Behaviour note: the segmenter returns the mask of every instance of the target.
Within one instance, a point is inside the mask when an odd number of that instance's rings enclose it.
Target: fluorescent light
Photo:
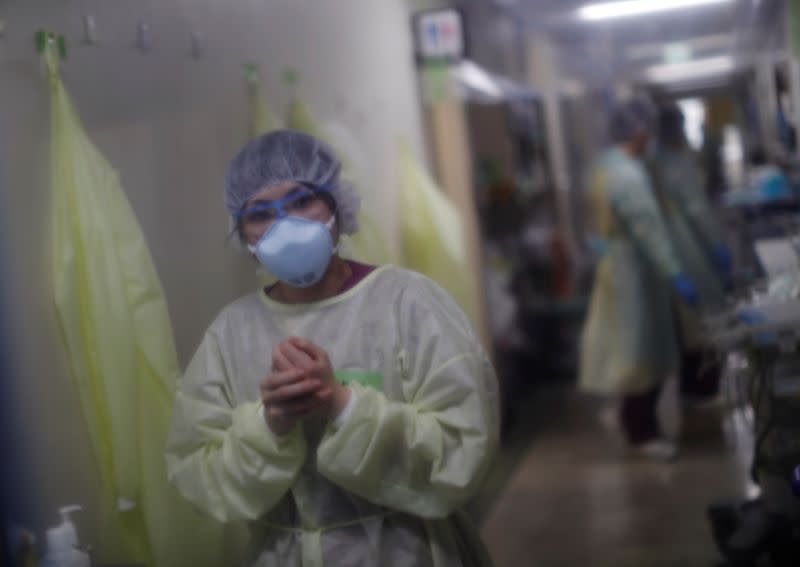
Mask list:
[[[693,53],[691,48],[688,44],[680,42],[674,42],[676,43],[667,44],[663,49],[664,60],[669,63],[680,63],[690,61]]]
[[[672,82],[684,80],[688,80],[732,72],[735,68],[735,63],[732,57],[728,56],[719,56],[678,63],[662,64],[649,67],[645,71],[647,78],[654,82]]]
[[[480,66],[469,60],[463,60],[457,67],[457,72],[464,84],[479,92],[489,96],[498,98],[503,96],[503,91],[492,76]]]
[[[705,120],[705,108],[702,99],[696,98],[687,98],[676,101],[684,116],[684,132],[689,143],[695,150],[700,150],[702,146],[703,136],[702,127]]]
[[[735,40],[733,34],[725,33],[690,38],[680,41],[692,49],[693,52],[713,50],[724,50],[731,49]],[[625,53],[628,58],[634,60],[638,59],[657,58],[664,56],[665,42],[653,42],[633,45],[625,49]]]
[[[593,21],[627,17],[684,8],[704,5],[719,4],[733,1],[731,0],[626,0],[622,1],[588,4],[578,9],[578,17],[584,20]]]

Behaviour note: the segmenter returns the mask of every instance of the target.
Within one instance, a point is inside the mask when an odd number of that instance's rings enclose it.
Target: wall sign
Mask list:
[[[418,12],[413,17],[413,29],[415,40],[416,57],[421,63],[438,61],[457,62],[465,56],[466,44],[464,20],[462,12],[457,9],[443,9]]]

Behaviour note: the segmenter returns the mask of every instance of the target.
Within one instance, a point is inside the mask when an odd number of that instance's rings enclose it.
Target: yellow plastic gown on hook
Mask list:
[[[250,128],[249,135],[251,140],[270,132],[282,128],[282,124],[271,110],[266,101],[266,97],[257,72],[257,67],[250,65],[245,65],[245,79],[249,88],[250,120]],[[258,281],[263,286],[273,285],[277,280],[275,276],[267,272],[260,264],[256,271]]]
[[[250,87],[249,91],[251,111],[251,129],[250,134],[251,138],[255,138],[263,134],[281,128],[280,122],[267,105],[264,91],[257,75],[254,72],[246,76]]]
[[[60,328],[104,487],[126,539],[130,560],[143,561],[154,567],[191,567],[229,564],[221,558],[221,527],[196,513],[167,482],[164,449],[179,368],[168,313],[162,289],[141,230],[122,189],[118,175],[88,139],[59,76],[55,53],[45,53],[51,97],[52,270],[55,302]]]
[[[359,230],[356,234],[344,236],[346,255],[351,256],[356,260],[378,265],[392,262],[392,258],[386,243],[385,235],[367,212],[362,208],[358,215]],[[354,179],[354,172],[348,156],[344,154],[344,150],[331,140],[313,118],[306,105],[295,99],[290,105],[287,122],[288,127],[315,137],[324,141],[332,147],[342,162],[343,177],[356,182],[356,186],[359,192],[368,180]]]
[[[474,327],[478,328],[477,290],[468,264],[463,223],[458,211],[415,159],[407,145],[401,142],[398,148],[398,159],[400,179],[399,205],[398,210],[402,212],[399,217],[403,265],[426,275],[443,287],[466,313]]]

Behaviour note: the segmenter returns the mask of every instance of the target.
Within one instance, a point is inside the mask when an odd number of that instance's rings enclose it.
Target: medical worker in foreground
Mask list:
[[[465,315],[437,285],[420,274],[389,266],[373,267],[342,259],[336,252],[339,234],[355,233],[358,199],[354,188],[339,177],[340,164],[327,146],[306,134],[285,130],[268,134],[248,143],[232,161],[226,177],[226,202],[243,242],[278,282],[227,305],[211,325],[187,369],[176,398],[167,454],[170,479],[187,499],[221,522],[247,520],[252,530],[248,566],[439,566],[490,565],[490,560],[476,532],[459,507],[475,494],[498,444],[498,398],[495,374]]]
[[[650,165],[655,189],[661,203],[666,225],[677,256],[688,278],[696,285],[700,308],[717,313],[725,306],[725,287],[732,279],[732,257],[726,244],[724,231],[706,195],[702,172],[698,166],[699,160],[688,144],[684,131],[684,115],[676,103],[667,103],[660,108],[658,133],[659,148]],[[680,388],[683,400],[697,403],[712,400],[717,395],[722,367],[716,360],[717,356],[702,326],[698,310],[692,309],[676,301],[681,352]]]
[[[615,108],[611,118],[612,146],[597,159],[592,171],[589,195],[594,221],[594,237],[600,256],[597,266],[587,319],[582,333],[579,386],[584,391],[621,397],[619,422],[633,451],[646,458],[669,460],[677,455],[677,446],[665,437],[658,422],[657,404],[662,386],[678,369],[678,350],[671,303],[673,289],[689,306],[696,303],[697,295],[693,284],[683,273],[652,188],[643,160],[655,122],[655,109],[645,100],[634,99]]]

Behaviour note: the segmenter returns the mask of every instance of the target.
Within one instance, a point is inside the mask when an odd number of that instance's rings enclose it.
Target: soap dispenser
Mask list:
[[[90,556],[78,548],[78,540],[77,531],[69,516],[72,512],[81,510],[81,506],[74,505],[63,507],[59,509],[62,520],[60,524],[47,530],[46,535],[46,554],[41,563],[41,567],[91,567]]]

